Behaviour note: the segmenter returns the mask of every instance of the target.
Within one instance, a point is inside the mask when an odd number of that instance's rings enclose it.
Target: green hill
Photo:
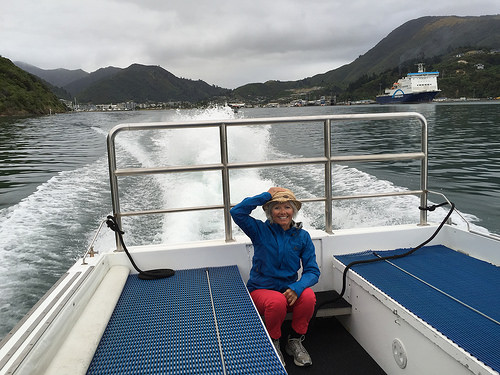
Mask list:
[[[260,101],[273,101],[282,98],[295,98],[307,95],[311,97],[336,95],[341,98],[362,99],[372,98],[387,86],[408,72],[415,71],[415,62],[425,62],[428,69],[436,70],[440,68],[433,65],[455,50],[500,49],[500,15],[469,17],[446,16],[442,17],[424,17],[409,21],[397,28],[366,53],[352,62],[337,69],[300,80],[287,82],[271,81],[264,83],[250,83],[234,90],[234,97],[246,101],[253,93],[258,92]],[[451,74],[440,81],[444,88],[455,83],[449,82],[453,78]],[[498,92],[500,79],[493,74],[490,78],[497,78],[492,82]],[[485,75],[489,75],[492,71],[487,71]]]
[[[427,59],[443,55],[462,47],[470,47],[478,49],[485,48],[491,49],[500,48],[500,15],[493,16],[469,17],[444,16],[440,17],[423,17],[409,21],[394,30],[374,47],[351,63],[340,68],[326,73],[317,75],[311,78],[312,84],[317,85],[322,82],[333,83],[344,87],[364,75],[378,74],[397,67],[410,61]]]
[[[400,78],[408,73],[416,71],[416,64],[420,62],[424,63],[427,71],[439,71],[438,86],[441,91],[436,98],[495,98],[500,96],[500,52],[493,50],[478,50],[471,48],[461,48],[442,56],[436,56],[430,59],[417,59],[411,60],[400,66],[386,71],[380,74],[366,74],[349,84],[347,88],[337,95],[337,100],[342,101],[348,101],[368,99],[374,100],[376,95],[382,92],[385,88],[390,86]]]
[[[17,116],[40,115],[61,112],[65,112],[67,109],[51,91],[45,86],[41,80],[17,67],[9,60],[0,56],[0,116]]]
[[[228,93],[229,90],[210,85],[201,80],[195,81],[174,76],[173,74],[158,66],[147,66],[134,64],[129,67],[118,72],[112,75],[99,80],[92,84],[76,95],[79,102],[91,102],[95,104],[117,102],[133,101],[142,103],[153,102],[186,101],[195,103]]]

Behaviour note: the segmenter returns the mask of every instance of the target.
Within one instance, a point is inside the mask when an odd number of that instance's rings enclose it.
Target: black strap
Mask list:
[[[124,233],[119,227],[114,216],[109,215],[106,222],[107,226],[112,230],[118,234],[121,243],[127,256],[135,270],[139,273],[138,278],[145,280],[151,280],[165,278],[175,275],[175,271],[171,269],[156,269],[143,271],[136,265],[125,244],[123,238]]]
[[[433,205],[424,207],[420,206],[419,207],[420,210],[434,211],[435,209],[448,204],[448,202],[444,202],[442,203],[437,205]]]

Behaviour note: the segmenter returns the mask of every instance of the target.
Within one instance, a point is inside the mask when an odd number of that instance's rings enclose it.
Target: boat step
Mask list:
[[[328,291],[316,292],[316,300],[317,298],[316,306],[320,307],[317,312],[316,317],[329,317],[345,315],[350,315],[352,310],[351,304],[342,298],[339,299],[339,294],[334,290],[330,290]],[[292,316],[292,313],[287,313],[286,320],[291,320]],[[330,301],[336,301],[334,302],[328,302]]]

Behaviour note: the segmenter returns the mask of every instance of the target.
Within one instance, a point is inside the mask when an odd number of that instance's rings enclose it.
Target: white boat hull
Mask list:
[[[9,338],[0,351],[1,358],[9,358],[2,368],[0,374],[7,374],[14,368],[16,374],[49,373],[64,373],[67,368],[73,369],[72,374],[85,373],[124,282],[124,276],[134,272],[123,252],[112,252],[88,259],[88,264],[82,265],[80,260],[68,271],[68,275]],[[352,315],[338,318],[354,337],[388,374],[441,374],[445,373],[462,374],[492,374],[496,373],[474,358],[356,274],[351,273],[345,299],[352,304]],[[405,226],[335,231],[332,236],[318,231],[312,233],[322,274],[319,283],[313,288],[317,291],[335,289],[340,292],[342,266],[332,256],[369,249],[406,248],[416,245],[431,235],[436,226],[421,227],[414,225]],[[152,246],[133,248],[132,252],[137,263],[147,269],[159,264],[177,269],[236,264],[245,280],[249,275],[253,247],[245,236],[234,242],[213,241],[208,245],[195,244],[172,246]],[[462,245],[458,249],[500,264],[498,242],[446,225],[433,243],[438,243],[457,248],[457,241]],[[399,339],[407,355],[407,366],[402,370],[394,358],[392,344]]]

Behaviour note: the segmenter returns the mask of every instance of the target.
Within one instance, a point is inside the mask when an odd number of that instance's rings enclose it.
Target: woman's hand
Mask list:
[[[291,306],[295,303],[298,298],[298,297],[295,291],[294,291],[289,288],[284,292],[283,293],[283,294],[286,298],[289,305],[290,306]]]
[[[280,191],[286,191],[287,189],[280,187],[272,187],[267,191],[272,195],[270,196],[274,196],[274,194]]]

